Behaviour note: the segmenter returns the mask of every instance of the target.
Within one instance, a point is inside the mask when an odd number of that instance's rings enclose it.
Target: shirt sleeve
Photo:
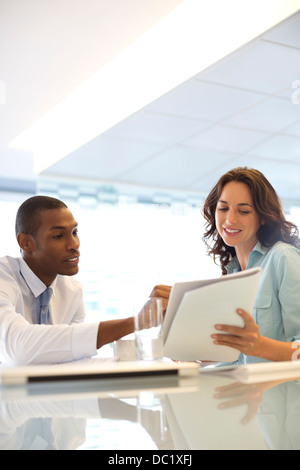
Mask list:
[[[96,354],[97,350],[96,346],[99,323],[78,323],[78,317],[74,323],[66,324],[42,325],[34,325],[28,322],[22,314],[22,295],[18,288],[17,283],[11,280],[7,281],[2,277],[1,281],[0,296],[0,361],[10,365],[47,364],[51,364],[70,361],[92,356]]]
[[[292,342],[300,339],[300,252],[297,250],[292,248],[287,250],[279,257],[277,265],[278,287],[278,295],[282,310],[282,318],[285,338],[287,342]]]

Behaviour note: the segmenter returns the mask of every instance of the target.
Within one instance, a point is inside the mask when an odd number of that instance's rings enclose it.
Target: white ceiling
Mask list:
[[[54,165],[44,172],[44,178],[71,178],[153,188],[166,191],[181,191],[188,196],[206,193],[224,171],[239,165],[245,165],[257,168],[267,176],[283,199],[300,203],[300,10],[297,14],[270,30],[162,97]],[[5,82],[6,94],[5,104],[0,105],[1,133],[0,138],[0,155],[3,178],[32,181],[35,177],[33,173],[32,155],[8,148],[10,141],[109,59],[113,55],[181,2],[172,0],[126,0],[126,9],[122,0],[99,1],[85,0],[85,10],[79,8],[80,0],[18,0],[0,0],[0,57],[3,67],[0,71],[0,81]],[[45,22],[38,21],[41,13],[47,14]],[[103,43],[103,37],[109,38],[113,41]],[[63,55],[62,45],[68,53]],[[108,9],[108,3],[116,8]],[[60,15],[55,15],[59,7]]]

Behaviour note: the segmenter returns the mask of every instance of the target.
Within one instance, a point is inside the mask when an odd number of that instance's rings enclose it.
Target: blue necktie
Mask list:
[[[45,291],[36,298],[36,316],[35,320],[33,317],[33,323],[46,324],[50,324],[52,323],[50,313],[49,304],[52,293],[52,289],[48,287]]]

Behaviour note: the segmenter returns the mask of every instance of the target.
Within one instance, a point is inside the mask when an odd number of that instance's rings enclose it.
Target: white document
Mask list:
[[[174,360],[191,361],[199,360],[206,361],[232,362],[237,360],[240,354],[236,349],[213,344],[212,334],[217,332],[214,327],[215,324],[224,324],[243,327],[243,319],[235,312],[239,307],[251,314],[254,306],[261,272],[261,268],[254,268],[244,271],[224,276],[214,279],[181,283],[175,284],[172,289],[163,327],[164,345],[164,355]]]
[[[234,378],[239,382],[249,384],[270,381],[279,381],[300,380],[300,360],[295,361],[275,362],[266,362],[232,366],[213,366],[213,365],[200,368],[200,373],[205,374],[219,374]]]

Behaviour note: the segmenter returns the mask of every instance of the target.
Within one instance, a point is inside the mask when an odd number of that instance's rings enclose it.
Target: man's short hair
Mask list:
[[[47,210],[67,208],[65,203],[55,198],[47,196],[33,196],[22,203],[18,210],[16,217],[16,221],[15,228],[16,236],[20,233],[24,233],[36,237],[38,231],[40,227],[40,216],[41,212]]]

